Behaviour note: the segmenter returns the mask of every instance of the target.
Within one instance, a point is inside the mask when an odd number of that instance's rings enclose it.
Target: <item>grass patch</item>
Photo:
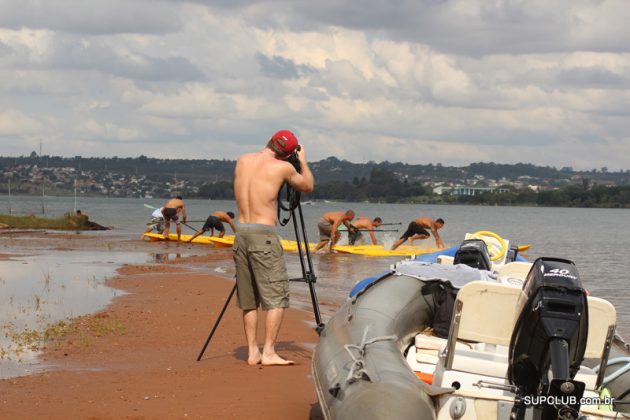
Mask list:
[[[34,215],[19,216],[11,215],[0,215],[0,223],[5,224],[12,228],[29,229],[42,229],[65,230],[84,230],[91,229],[90,223],[87,218],[75,215],[71,213],[67,213],[63,216],[58,218],[52,218],[38,217]]]
[[[7,348],[0,348],[0,359],[15,357],[19,358],[26,351],[36,351],[41,350],[46,342],[51,340],[60,339],[70,332],[72,332],[74,328],[71,322],[63,320],[52,324],[48,324],[44,330],[38,330],[27,328],[20,331],[16,330],[14,326],[9,324],[2,326],[6,331],[4,335],[11,341],[11,345]]]
[[[59,340],[72,333],[79,346],[87,347],[91,345],[93,338],[126,334],[127,327],[118,319],[112,319],[106,314],[96,314],[98,315],[59,321],[48,325],[42,330],[38,330],[27,328],[19,331],[11,324],[0,325],[0,331],[4,330],[5,337],[9,339],[11,343],[8,347],[0,347],[0,359],[14,359],[19,361],[24,351],[37,351],[42,350],[47,342]],[[68,344],[73,344],[73,338],[69,337]]]
[[[111,319],[99,317],[95,317],[90,319],[87,323],[87,328],[91,335],[98,337],[102,337],[112,335],[122,335],[126,333],[126,328],[119,319]]]

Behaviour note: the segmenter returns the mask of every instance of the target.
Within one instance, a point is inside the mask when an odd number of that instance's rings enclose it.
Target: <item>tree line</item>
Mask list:
[[[432,189],[418,183],[402,181],[391,172],[374,167],[368,177],[356,177],[351,181],[326,181],[316,184],[315,190],[310,194],[303,196],[303,200],[322,199],[355,202],[415,203],[436,204],[451,204],[508,205],[566,207],[630,208],[630,185],[614,186],[591,185],[586,181],[579,185],[572,185],[538,192],[528,188],[517,189],[511,186],[505,186],[509,192],[485,192],[472,196],[444,194],[440,195],[433,194]],[[199,197],[214,199],[233,199],[233,185],[230,181],[204,184],[197,193]]]

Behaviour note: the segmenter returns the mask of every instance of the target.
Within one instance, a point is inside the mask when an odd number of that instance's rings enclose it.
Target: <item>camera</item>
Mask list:
[[[298,145],[293,153],[291,153],[287,159],[288,162],[292,164],[299,174],[300,172],[301,174],[301,164],[299,160],[298,153],[301,149],[301,145]]]

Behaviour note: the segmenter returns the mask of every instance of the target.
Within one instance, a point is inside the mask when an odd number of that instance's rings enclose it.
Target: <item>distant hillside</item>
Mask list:
[[[570,167],[556,168],[522,164],[475,163],[462,167],[443,166],[439,164],[411,165],[398,162],[381,162],[355,163],[330,157],[310,164],[316,180],[316,189],[308,198],[355,201],[450,203],[560,205],[626,207],[629,202],[627,192],[630,185],[630,171],[609,172],[604,168],[588,171],[575,171]],[[136,158],[98,158],[39,156],[34,151],[30,156],[12,157],[0,157],[0,193],[7,193],[10,186],[12,194],[42,194],[42,189],[49,195],[69,195],[76,191],[81,195],[164,198],[178,194],[188,197],[219,199],[233,199],[233,176],[235,161],[225,160],[154,159],[143,156]],[[480,191],[501,191],[501,194],[480,192],[475,196],[457,196],[439,192],[436,187],[444,188],[453,187],[476,188]]]
[[[394,173],[401,178],[408,178],[424,182],[455,182],[477,177],[499,180],[503,179],[514,181],[520,178],[529,178],[551,182],[575,178],[586,178],[593,182],[603,182],[619,185],[630,184],[630,170],[611,172],[604,168],[587,171],[576,171],[569,167],[558,168],[521,163],[516,164],[476,163],[461,167],[445,166],[440,164],[414,165],[397,162],[381,162],[355,163],[331,157],[309,164],[318,182],[335,181],[351,181],[368,177],[374,168]],[[129,175],[143,175],[157,179],[169,180],[175,178],[209,182],[232,181],[235,161],[223,159],[158,159],[142,156],[135,158],[87,158],[79,156],[72,158],[52,156],[38,156],[33,152],[29,157],[0,157],[0,171],[5,172],[21,165],[36,165],[41,168],[70,167],[80,171],[103,172],[113,172]]]

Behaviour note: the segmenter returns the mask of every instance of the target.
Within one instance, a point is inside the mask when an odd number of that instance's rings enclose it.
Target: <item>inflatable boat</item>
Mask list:
[[[589,295],[582,286],[576,267],[571,261],[555,258],[540,258],[532,263],[525,261],[503,239],[500,248],[492,237],[476,238],[468,236],[452,256],[437,253],[402,262],[379,274],[357,283],[346,302],[324,328],[313,356],[312,371],[320,405],[326,419],[573,419],[623,418],[630,410],[630,374],[628,345],[615,333],[616,309],[606,300]]]

